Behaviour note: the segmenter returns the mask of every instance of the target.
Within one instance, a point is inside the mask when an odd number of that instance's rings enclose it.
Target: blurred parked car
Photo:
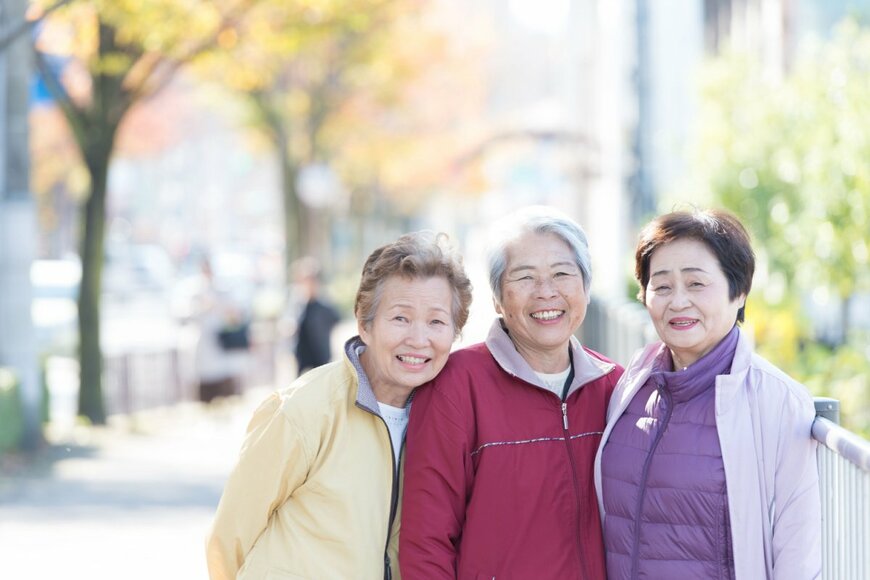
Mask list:
[[[68,259],[37,260],[32,263],[30,273],[32,292],[31,314],[39,352],[68,353],[74,352],[77,341],[77,301],[79,285],[81,280],[81,265],[77,257]]]

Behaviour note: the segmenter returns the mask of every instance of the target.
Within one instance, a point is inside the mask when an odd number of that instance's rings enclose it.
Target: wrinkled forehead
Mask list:
[[[504,250],[504,257],[508,270],[522,263],[533,264],[539,266],[545,265],[566,264],[577,265],[577,259],[574,252],[569,243],[556,233],[550,232],[543,232],[527,231],[519,234],[506,244]]]

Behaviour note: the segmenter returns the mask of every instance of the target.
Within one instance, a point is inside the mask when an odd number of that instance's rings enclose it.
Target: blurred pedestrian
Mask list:
[[[636,250],[636,277],[640,285],[639,298],[645,305],[661,340],[635,354],[614,395],[596,466],[596,483],[600,493],[609,579],[662,578],[812,579],[821,575],[821,519],[815,443],[811,435],[815,407],[807,390],[754,352],[749,338],[740,329],[756,263],[747,232],[735,217],[722,211],[673,212],[656,218],[641,231]]]
[[[241,387],[241,380],[245,367],[248,342],[247,329],[242,310],[215,283],[214,274],[210,260],[204,257],[201,264],[201,276],[200,289],[194,301],[193,317],[198,327],[199,333],[196,350],[196,363],[199,397],[202,402],[210,402],[216,398],[229,396],[240,393]]]
[[[295,355],[299,375],[332,361],[331,344],[331,337],[333,329],[340,320],[339,312],[322,296],[322,271],[318,261],[310,256],[296,261],[291,268],[294,279],[300,291],[304,305],[296,325],[295,340]]]
[[[584,320],[589,299],[591,264],[586,235],[577,223],[551,207],[528,207],[499,222],[488,254],[489,274],[497,315],[485,342],[453,352],[443,372],[430,384],[416,392],[408,432],[408,451],[405,471],[400,563],[404,580],[503,578],[602,580],[605,576],[603,541],[593,483],[593,460],[604,426],[607,403],[623,369],[603,356],[581,345],[574,335]]]
[[[207,543],[207,560],[211,579],[259,580],[263,578],[380,579],[396,574],[400,461],[411,391],[436,376],[446,362],[452,344],[467,320],[472,288],[459,259],[442,234],[419,232],[405,235],[373,252],[365,262],[354,308],[359,334],[346,342],[343,360],[329,363],[296,379],[291,386],[272,395],[254,414],[238,462],[225,487]]]

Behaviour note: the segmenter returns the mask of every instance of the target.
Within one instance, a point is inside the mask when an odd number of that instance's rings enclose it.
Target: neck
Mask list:
[[[404,408],[406,405],[412,389],[400,389],[385,387],[381,385],[372,384],[372,389],[378,402],[398,408]]]
[[[679,353],[674,348],[669,348],[674,366],[674,370],[681,370],[687,368],[721,346],[724,341],[728,340],[736,330],[733,326],[730,331],[717,341],[716,344],[704,351],[699,353],[684,350]],[[733,338],[734,344],[736,344],[737,338]]]
[[[562,346],[556,349],[546,350],[528,348],[515,342],[513,343],[518,352],[534,371],[542,373],[553,374],[561,372],[568,368],[570,364],[568,345]]]
[[[671,356],[673,364],[673,369],[676,371],[685,369],[697,359],[688,359],[685,361],[679,357],[679,356],[675,351],[671,350]]]

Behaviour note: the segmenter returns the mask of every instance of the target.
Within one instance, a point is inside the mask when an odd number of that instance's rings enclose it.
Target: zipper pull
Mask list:
[[[561,405],[563,420],[563,426],[566,431],[568,430],[567,406],[567,405],[566,401],[565,403],[564,401]]]

